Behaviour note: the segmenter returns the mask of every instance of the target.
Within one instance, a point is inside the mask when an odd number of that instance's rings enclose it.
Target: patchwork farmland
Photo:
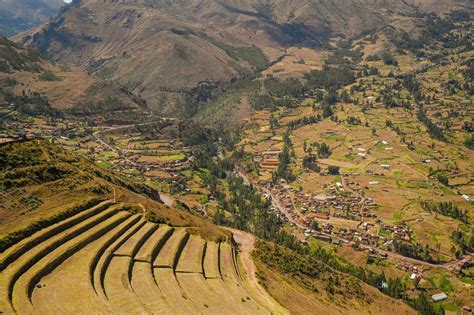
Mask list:
[[[147,222],[142,214],[127,211],[127,204],[116,204],[111,201],[105,201],[75,215],[43,229],[13,245],[0,254],[0,313],[8,314],[107,313],[152,313],[169,314],[184,313],[191,314],[198,313],[221,314],[225,312],[244,314],[280,313],[277,303],[270,305],[272,300],[257,288],[253,287],[239,261],[239,257],[234,242],[219,242],[209,241],[194,233],[189,233],[186,227],[175,227]]]

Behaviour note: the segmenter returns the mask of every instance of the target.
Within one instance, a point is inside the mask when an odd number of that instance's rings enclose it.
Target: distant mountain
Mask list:
[[[46,21],[58,13],[60,7],[64,4],[63,0],[0,0],[0,33],[6,36],[11,36],[27,30],[33,27],[35,27]]]
[[[115,1],[93,0],[76,0],[64,8],[58,16],[40,28],[16,37],[17,41],[37,49],[45,55],[59,61],[80,66],[97,75],[114,80],[147,99],[149,104],[156,105],[163,93],[173,98],[204,83],[218,84],[229,81],[255,69],[262,68],[283,54],[286,48],[292,46],[304,46],[315,47],[327,45],[329,38],[350,36],[390,24],[402,17],[415,16],[421,12],[433,12],[440,13],[455,9],[464,8],[464,1],[447,0],[337,0],[325,1],[303,0],[183,0],[172,1],[160,0],[127,0]]]

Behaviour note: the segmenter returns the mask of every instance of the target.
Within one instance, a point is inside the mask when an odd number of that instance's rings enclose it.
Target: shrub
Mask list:
[[[59,77],[55,75],[52,71],[48,70],[39,75],[39,80],[44,81],[59,81],[60,79]]]

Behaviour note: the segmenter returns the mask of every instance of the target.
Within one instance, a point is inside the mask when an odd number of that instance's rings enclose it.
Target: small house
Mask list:
[[[440,293],[432,295],[432,297],[433,301],[437,302],[442,301],[447,299],[448,297],[446,293]]]

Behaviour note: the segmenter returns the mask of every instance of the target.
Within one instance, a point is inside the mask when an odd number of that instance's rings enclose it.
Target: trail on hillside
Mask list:
[[[256,276],[256,270],[255,265],[252,259],[251,255],[254,248],[255,240],[255,236],[249,233],[244,232],[240,230],[229,228],[225,228],[232,232],[234,240],[239,246],[239,256],[246,273],[248,282],[266,305],[273,311],[275,311],[279,314],[289,314],[289,311],[282,306],[275,300],[271,296],[260,284]]]

